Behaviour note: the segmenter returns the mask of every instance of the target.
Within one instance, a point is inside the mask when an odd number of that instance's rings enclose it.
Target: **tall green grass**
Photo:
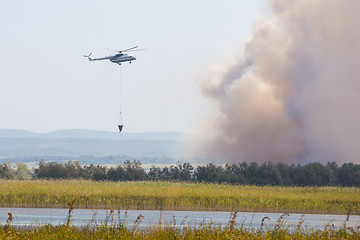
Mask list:
[[[318,213],[345,214],[349,212],[354,215],[360,213],[360,188],[328,187],[277,187],[239,186],[215,184],[157,182],[99,182],[80,180],[59,180],[55,181],[37,180],[22,181],[18,180],[0,180],[0,207],[16,207],[67,208],[67,202],[76,199],[76,208],[102,208],[127,209],[187,210],[237,211],[272,212],[305,213]]]

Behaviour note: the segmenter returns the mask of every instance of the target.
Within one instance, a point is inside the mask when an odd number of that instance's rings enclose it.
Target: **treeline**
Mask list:
[[[220,183],[236,184],[259,185],[294,186],[353,186],[360,187],[360,164],[346,163],[339,167],[335,162],[325,164],[317,163],[311,163],[304,165],[289,165],[281,163],[276,164],[268,163],[259,164],[253,163],[226,164],[225,166],[219,166],[212,164],[194,167],[189,163],[185,163],[163,168],[153,166],[146,172],[141,166],[140,161],[126,161],[122,164],[108,168],[104,166],[96,165],[81,166],[79,161],[70,161],[64,164],[53,162],[45,162],[41,160],[38,167],[31,172],[24,164],[18,163],[16,169],[10,167],[9,164],[0,164],[0,178],[5,179],[26,179],[30,178],[37,179],[88,179],[98,181],[144,181],[148,180],[153,181],[161,180],[166,181],[176,181],[197,182]]]

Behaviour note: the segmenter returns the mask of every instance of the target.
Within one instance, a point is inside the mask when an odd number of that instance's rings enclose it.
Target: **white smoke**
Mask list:
[[[250,161],[261,162],[265,161],[295,163],[336,161],[340,163],[345,162],[360,162],[360,26],[360,1],[356,0],[276,0],[271,3],[272,13],[268,18],[258,21],[254,29],[254,35],[247,43],[242,60],[232,66],[224,66],[227,70],[222,74],[218,74],[204,80],[202,84],[202,89],[205,95],[213,100],[213,110],[211,119],[205,118],[211,128],[204,131],[211,132],[202,146],[209,155],[229,162]]]

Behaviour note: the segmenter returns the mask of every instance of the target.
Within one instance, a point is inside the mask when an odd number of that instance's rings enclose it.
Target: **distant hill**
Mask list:
[[[133,133],[121,133],[81,129],[56,131],[47,133],[35,133],[23,130],[0,129],[0,158],[4,159],[13,158],[21,159],[25,158],[53,156],[72,157],[78,158],[82,156],[106,157],[107,156],[126,156],[137,159],[154,159],[181,158],[182,152],[182,145],[190,140],[192,136],[176,132]]]
[[[24,130],[6,129],[0,129],[0,138],[52,138],[57,139],[70,138],[91,139],[89,138],[98,139],[126,140],[172,140],[179,141],[188,139],[192,136],[177,132],[161,132],[139,133],[132,133],[122,132],[122,133],[103,131],[83,129],[62,130],[45,133],[35,133],[28,131]]]

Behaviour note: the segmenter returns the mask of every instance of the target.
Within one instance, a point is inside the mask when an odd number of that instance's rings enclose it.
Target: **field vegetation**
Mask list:
[[[292,187],[237,185],[194,183],[168,182],[122,182],[79,180],[0,180],[0,207],[16,207],[67,208],[67,202],[75,200],[75,207],[80,208],[134,209],[179,210],[197,210],[230,211],[275,212],[291,213],[360,214],[360,189],[352,187]]]
[[[236,223],[236,211],[225,226],[220,226],[211,224],[201,223],[195,226],[190,226],[183,223],[175,226],[175,219],[173,224],[165,225],[159,224],[147,227],[141,227],[142,214],[137,218],[132,227],[126,227],[119,215],[118,221],[114,221],[113,214],[113,210],[100,225],[91,221],[87,226],[76,227],[71,224],[71,207],[70,209],[67,223],[60,225],[22,226],[13,226],[11,222],[12,218],[11,213],[6,225],[0,227],[0,239],[30,239],[34,240],[39,239],[106,239],[260,239],[339,239],[360,239],[360,227],[353,228],[346,226],[346,219],[344,222],[344,226],[340,228],[335,228],[329,224],[324,227],[324,230],[309,230],[303,226],[301,220],[293,230],[285,227],[283,216],[280,217],[274,227],[267,227],[264,223],[267,217],[262,220],[261,226],[257,228],[245,227]]]

